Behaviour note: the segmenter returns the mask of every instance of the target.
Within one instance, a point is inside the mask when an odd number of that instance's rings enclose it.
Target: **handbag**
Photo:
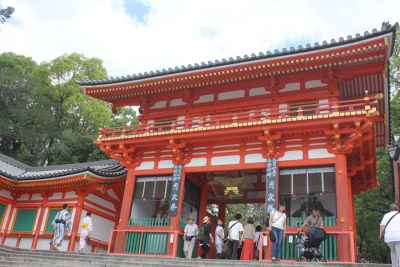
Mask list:
[[[273,232],[271,230],[269,237],[269,238],[272,243],[276,242],[276,239],[274,234],[270,234]],[[277,221],[282,217],[284,213],[282,211],[282,213],[276,220],[272,221],[271,225]]]
[[[186,236],[186,241],[191,241],[194,237],[195,236]]]
[[[90,244],[90,238],[91,237],[87,236],[85,238],[86,243],[89,244]]]
[[[399,214],[400,214],[400,212],[398,212],[392,216],[387,223],[384,228],[381,236],[381,240],[384,241],[385,232],[387,227],[393,218]]]

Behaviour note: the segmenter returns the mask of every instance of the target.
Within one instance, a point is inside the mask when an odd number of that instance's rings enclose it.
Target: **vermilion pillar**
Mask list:
[[[339,234],[337,238],[338,260],[341,261],[348,261],[355,262],[355,228],[354,230],[355,223],[355,219],[353,199],[352,191],[351,186],[351,181],[347,174],[346,154],[337,154],[335,162],[336,176],[336,187],[337,209],[337,228],[344,232],[352,232],[352,234],[347,233]]]
[[[35,233],[32,244],[32,249],[36,249],[38,241],[39,236],[40,234],[40,230],[42,226],[45,222],[44,215],[46,208],[47,204],[48,196],[47,194],[42,194],[43,200],[43,201],[41,204],[41,208],[38,221],[37,226],[35,230]]]
[[[336,175],[336,187],[337,209],[337,226],[344,230],[353,230],[354,218],[353,199],[351,187],[351,180],[348,178],[347,173],[346,155],[342,154],[337,154],[335,163]]]
[[[136,182],[135,169],[129,167],[125,183],[124,193],[121,206],[120,217],[117,226],[117,230],[123,230],[128,228],[134,192],[135,184]],[[121,232],[118,232],[117,236],[113,236],[113,239],[108,241],[112,243],[115,239],[115,252],[122,252],[124,246],[125,238],[125,233]]]
[[[85,196],[87,196],[87,192],[82,191],[78,191],[78,200],[75,213],[74,220],[72,224],[71,235],[70,241],[69,244],[68,251],[74,251],[75,247],[76,236],[78,235],[79,226],[81,219],[82,212],[84,199],[85,199]]]
[[[118,227],[119,230],[124,229],[128,226],[129,222],[129,220],[132,204],[133,197],[135,184],[136,181],[135,170],[130,168],[129,167],[126,179],[124,193],[122,203],[121,210]]]

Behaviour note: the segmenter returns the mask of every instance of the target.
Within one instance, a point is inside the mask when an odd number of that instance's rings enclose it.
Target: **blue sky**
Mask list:
[[[400,1],[384,0],[279,0],[152,0],[0,0],[0,6],[13,6],[16,10],[10,22],[1,26],[0,37],[0,53],[10,51],[32,57],[39,62],[48,61],[66,53],[77,52],[82,53],[89,57],[98,57],[104,60],[104,64],[111,76],[119,76],[205,61],[232,57],[301,45],[345,37],[380,27],[383,21],[400,22]]]

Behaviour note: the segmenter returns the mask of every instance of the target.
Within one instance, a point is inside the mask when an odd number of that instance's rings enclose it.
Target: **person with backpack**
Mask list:
[[[400,216],[399,207],[396,203],[392,203],[389,207],[390,211],[384,215],[382,220],[380,224],[380,239],[384,241],[390,248],[392,265],[394,267],[400,267]]]
[[[183,238],[184,242],[183,251],[186,258],[192,258],[193,250],[194,249],[196,232],[198,231],[198,226],[194,222],[194,216],[189,214],[188,219],[188,224],[185,225]]]
[[[268,229],[270,236],[270,237],[272,244],[272,262],[279,261],[281,246],[282,241],[285,236],[286,228],[286,215],[285,213],[286,207],[285,203],[280,203],[279,206],[278,210],[276,210],[272,211],[269,217],[269,225]]]
[[[244,229],[242,224],[239,220],[242,218],[241,214],[236,214],[234,218],[235,220],[230,221],[228,227],[229,230],[228,235],[228,247],[229,259],[233,260],[237,260],[238,259],[237,255],[238,249],[240,245],[240,241],[242,238],[243,233]]]
[[[209,216],[205,216],[203,219],[203,225],[200,229],[196,238],[198,241],[202,250],[201,255],[197,258],[205,259],[209,251],[210,242],[214,244],[210,222]]]

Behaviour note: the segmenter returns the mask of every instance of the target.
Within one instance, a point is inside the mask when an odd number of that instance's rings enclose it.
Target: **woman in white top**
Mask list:
[[[90,236],[93,229],[92,224],[91,212],[89,210],[86,214],[86,216],[83,220],[81,224],[81,230],[79,244],[79,252],[83,252],[86,246],[89,242],[90,240]]]
[[[384,238],[385,243],[389,246],[391,252],[391,256],[392,266],[397,266],[396,267],[400,266],[400,218],[399,207],[395,202],[390,205],[390,212],[385,214],[380,224],[380,238]]]
[[[272,261],[279,261],[281,246],[282,241],[286,234],[285,235],[286,229],[286,214],[284,213],[286,209],[286,205],[284,203],[280,203],[279,206],[278,210],[275,210],[270,213],[269,222],[269,227],[268,229],[269,233],[275,237],[274,239],[275,239],[272,245]]]

